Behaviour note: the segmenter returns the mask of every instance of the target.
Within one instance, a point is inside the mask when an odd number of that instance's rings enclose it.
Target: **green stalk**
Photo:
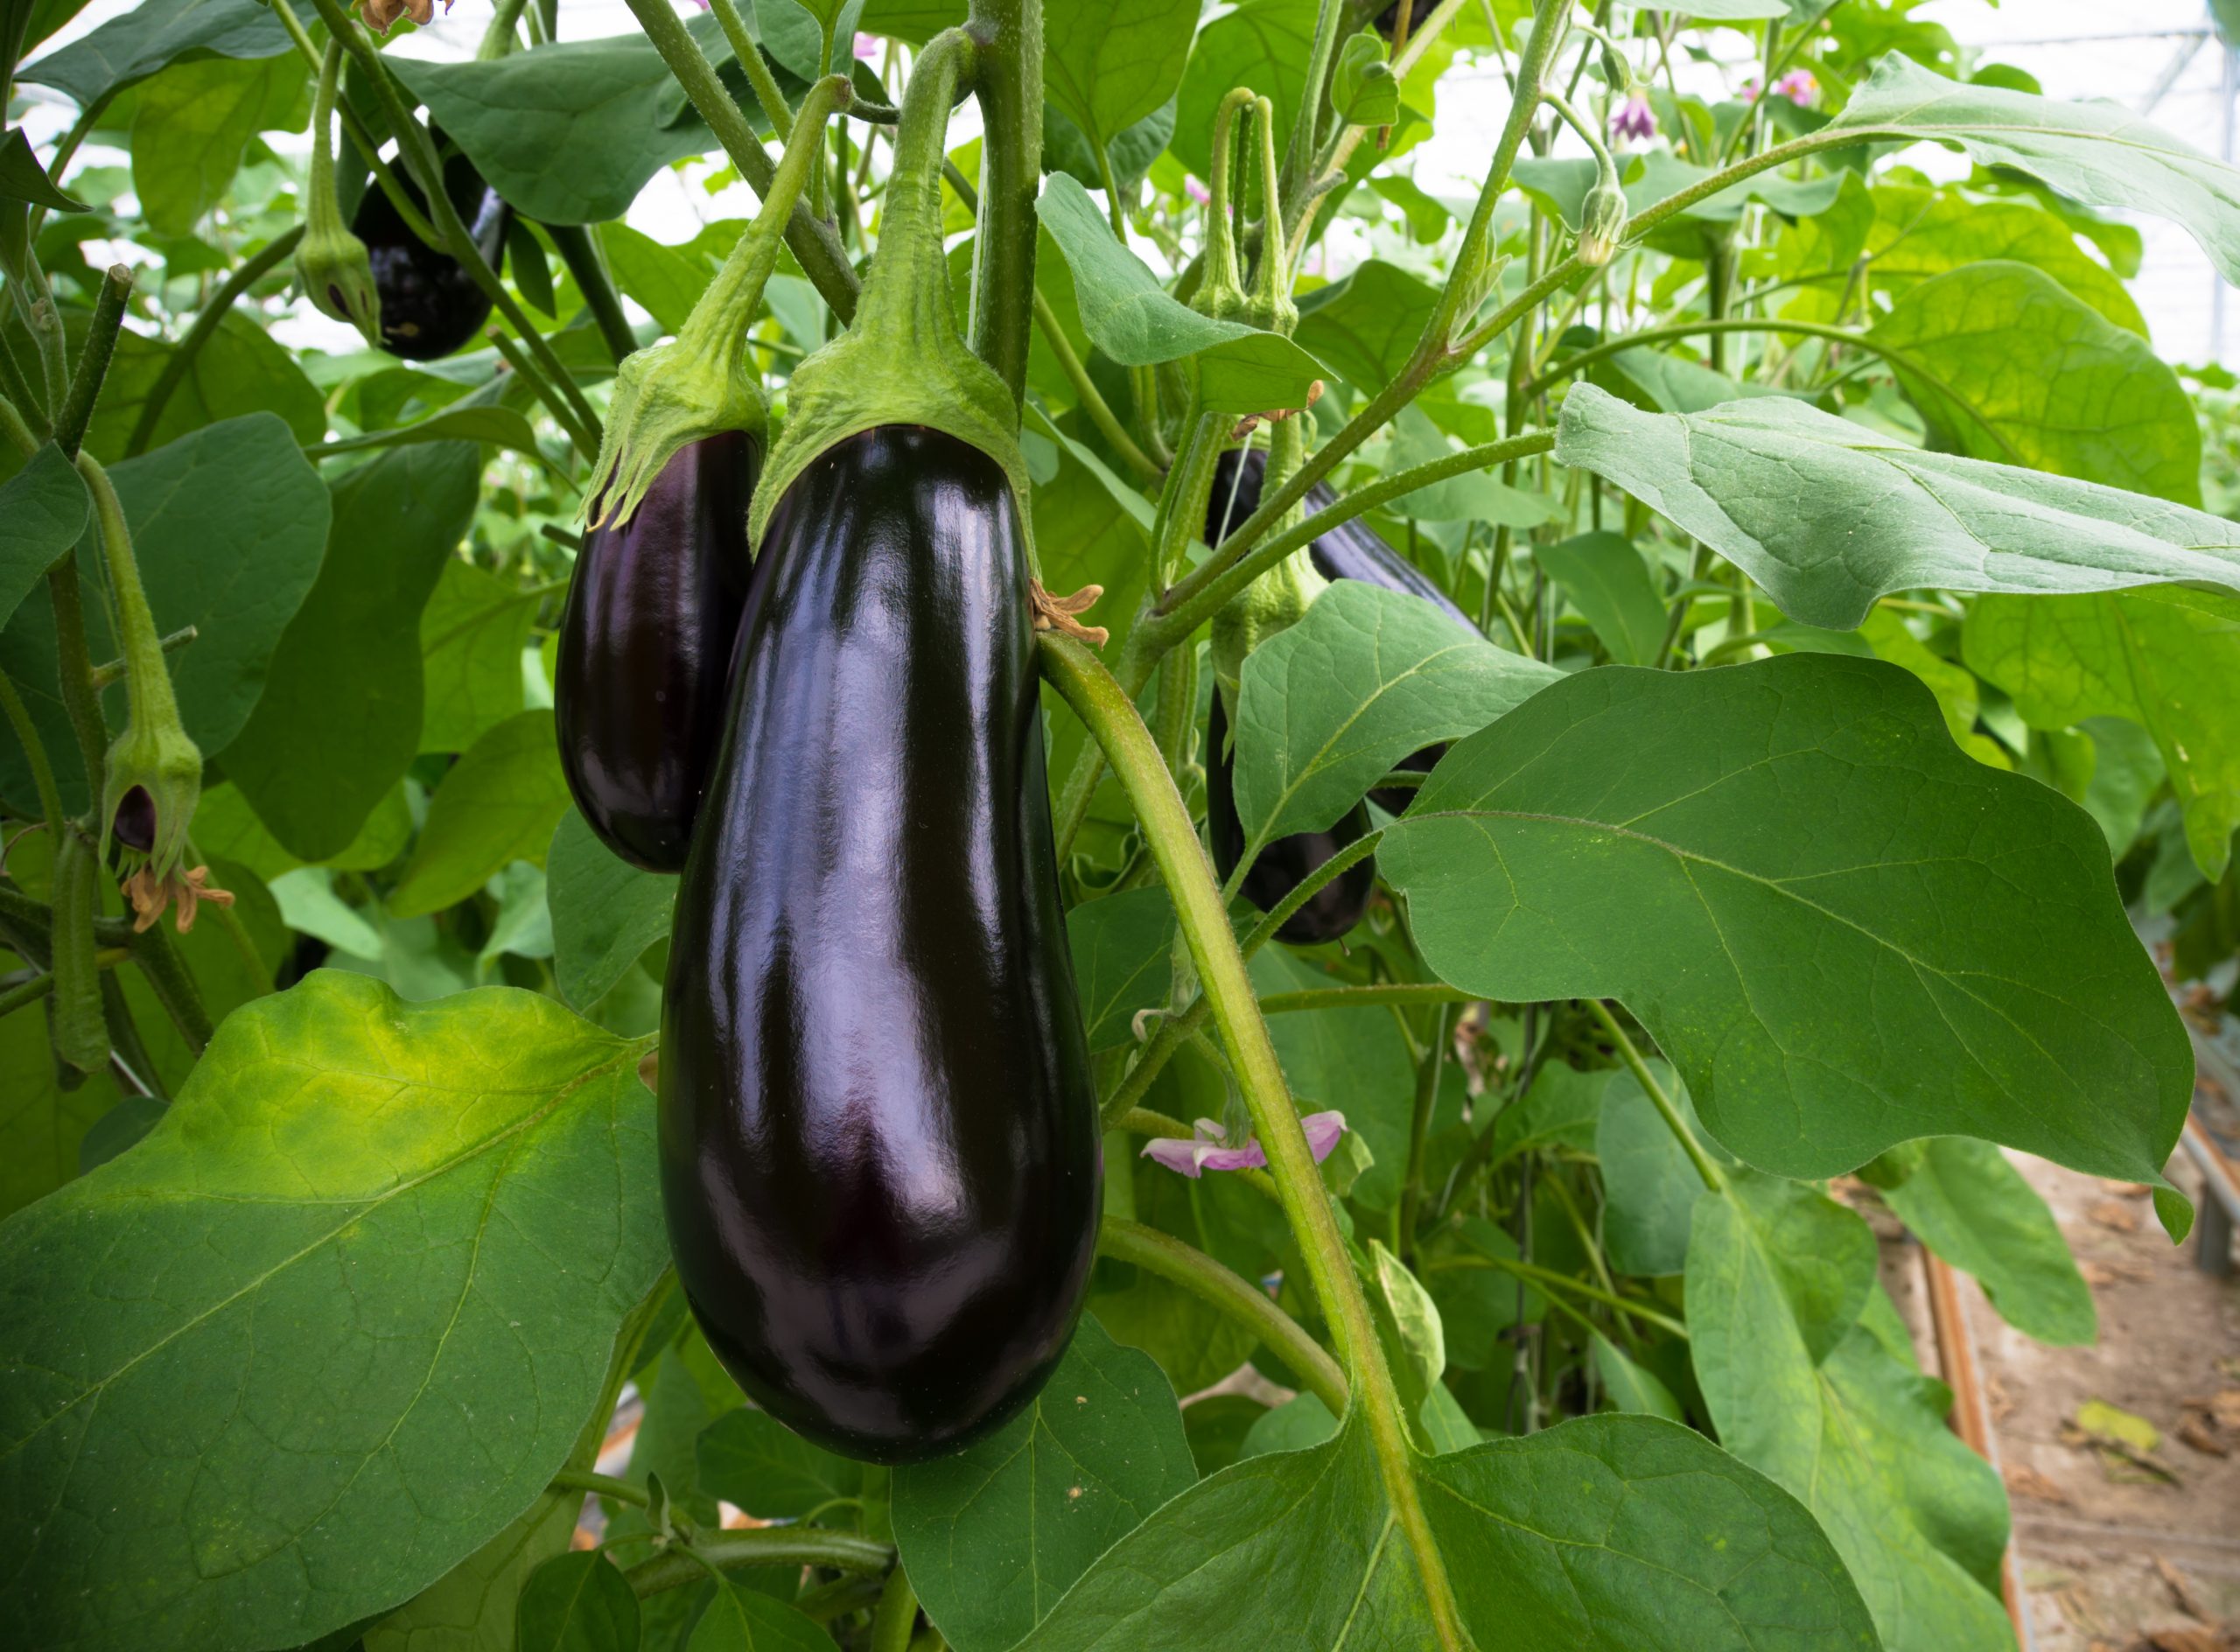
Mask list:
[[[1444,1005],[1477,1002],[1479,996],[1438,983],[1382,983],[1366,985],[1312,989],[1268,995],[1256,1000],[1263,1015],[1390,1005]]]
[[[10,344],[0,335],[0,404],[8,404],[11,439],[15,435],[13,425],[19,423],[33,447],[48,435],[50,429],[42,399],[34,390]]]
[[[587,229],[580,225],[548,225],[542,226],[582,292],[612,360],[618,365],[637,348],[637,341],[608,271]]]
[[[509,55],[518,46],[517,25],[525,0],[497,0],[492,18],[476,53],[477,61],[494,61]]]
[[[1038,227],[1036,203],[1041,179],[1043,23],[1041,0],[971,0],[964,29],[976,44],[974,87],[982,113],[984,131],[980,215],[976,235],[968,343],[1009,388],[1016,402],[1023,396],[1032,328]]]
[[[908,1652],[919,1606],[918,1599],[903,1566],[899,1562],[888,1576],[881,1593],[871,1632],[869,1652]]]
[[[1298,106],[1282,162],[1279,191],[1274,200],[1281,210],[1270,212],[1269,221],[1278,224],[1302,214],[1305,203],[1300,195],[1312,158],[1317,154],[1321,117],[1328,98],[1328,83],[1335,61],[1337,38],[1344,7],[1340,0],[1320,0]]]
[[[199,354],[237,303],[258,280],[292,256],[305,231],[304,224],[290,227],[234,270],[201,311],[169,358],[146,397],[125,444],[124,457],[134,458],[145,452],[169,400],[191,370]]]
[[[74,825],[66,824],[54,846],[52,894],[51,965],[53,991],[48,1012],[51,1040],[57,1060],[85,1074],[107,1067],[111,1049],[104,1010],[94,927],[102,872],[93,843]]]
[[[1081,406],[1108,445],[1140,479],[1157,482],[1163,473],[1130,437],[1095,385],[1046,298],[1038,291],[1033,296],[1033,317],[1047,345],[1073,388]]]
[[[26,758],[43,816],[52,840],[58,842],[66,821],[52,766],[42,740],[10,677],[0,670],[0,713],[4,713]]]
[[[98,292],[94,309],[66,397],[57,417],[54,439],[66,457],[75,459],[93,415],[111,360],[133,283],[130,270],[120,264],[108,267]]]
[[[1684,1152],[1707,1190],[1724,1193],[1727,1185],[1724,1172],[1704,1148],[1674,1102],[1605,1004],[1596,998],[1583,1000],[1606,1034],[1612,1039],[1619,1053]]]
[[[781,144],[790,138],[794,116],[735,0],[711,0],[711,8],[765,116],[771,121],[775,136]]]
[[[1441,1648],[1458,1649],[1468,1645],[1445,1564],[1430,1529],[1416,1482],[1405,1418],[1368,1309],[1294,1107],[1214,878],[1189,815],[1130,699],[1093,654],[1076,642],[1047,631],[1038,635],[1045,675],[1098,740],[1126,791],[1175,905],[1178,919],[1225,1045],[1319,1302],[1341,1345],[1393,1512],[1418,1568],[1431,1618]]]
[[[1348,1397],[1345,1373],[1324,1349],[1261,1289],[1206,1254],[1158,1229],[1108,1214],[1100,1226],[1097,1246],[1100,1254],[1138,1267],[1182,1288],[1246,1331],[1291,1368],[1306,1389],[1322,1400],[1334,1416],[1342,1415]]]
[[[604,431],[584,425],[569,398],[560,393],[517,341],[514,340],[500,327],[488,328],[486,337],[510,368],[545,408],[586,462],[597,463]]]
[[[556,1471],[549,1483],[551,1489],[582,1491],[641,1508],[648,1507],[651,1501],[643,1488],[626,1480],[572,1466]]]
[[[640,1599],[676,1587],[705,1580],[710,1565],[718,1570],[775,1565],[796,1568],[805,1566],[864,1574],[883,1573],[895,1560],[892,1546],[849,1533],[802,1525],[722,1531],[659,1554],[625,1572],[626,1579]]]
[[[1502,1272],[1536,1285],[1567,1291],[1633,1317],[1684,1340],[1688,1334],[1684,1324],[1657,1310],[1623,1295],[1605,1292],[1594,1284],[1530,1264],[1495,1255],[1474,1253],[1439,1258],[1425,1264],[1425,1273],[1469,1269],[1484,1269]]]

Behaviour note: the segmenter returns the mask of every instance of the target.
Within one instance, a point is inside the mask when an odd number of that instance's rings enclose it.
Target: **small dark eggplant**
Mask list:
[[[456,259],[424,243],[405,223],[378,184],[369,184],[351,227],[368,251],[378,299],[383,347],[404,360],[430,360],[447,355],[476,337],[490,313],[493,304]],[[462,153],[454,152],[444,161],[445,190],[487,263],[501,272],[505,240],[512,209]],[[416,206],[425,207],[425,197],[400,167],[399,178]]]
[[[626,524],[591,528],[578,560],[561,625],[553,696],[562,767],[576,804],[598,836],[620,857],[652,872],[680,873],[723,728],[732,660],[752,572],[745,520],[761,454],[756,436],[732,430],[689,443],[669,458]]]
[[[766,518],[723,744],[679,893],[668,968],[659,1075],[661,1167],[671,1249],[692,1310],[719,1360],[756,1402],[804,1438],[857,1458],[899,1463],[948,1452],[1001,1425],[1039,1390],[1072,1335],[1093,1261],[1101,1196],[1099,1121],[1059,899],[1019,517],[1004,470],[979,448],[933,429],[891,424],[839,438],[798,468]]]
[[[1264,848],[1242,882],[1242,893],[1263,911],[1272,910],[1311,873],[1370,829],[1366,808],[1358,803],[1327,830],[1296,833],[1276,840]],[[1375,859],[1365,858],[1322,887],[1277,931],[1277,939],[1292,945],[1311,945],[1335,940],[1353,928],[1365,913],[1375,878]],[[1233,764],[1226,751],[1228,729],[1222,693],[1217,689],[1213,696],[1205,757],[1208,824],[1215,871],[1224,881],[1231,875],[1245,848],[1245,835],[1234,805]]]
[[[1480,635],[1478,627],[1437,584],[1355,517],[1316,538],[1309,546],[1310,558],[1325,578],[1356,580],[1417,596],[1438,607],[1472,638]],[[1208,510],[1208,543],[1215,543],[1257,508],[1267,456],[1260,451],[1224,452],[1216,461],[1215,480]],[[1414,794],[1406,788],[1390,788],[1373,789],[1369,797],[1391,815],[1404,814]],[[1447,749],[1443,743],[1410,754],[1395,766],[1401,770],[1428,774]],[[1335,494],[1319,483],[1306,494],[1303,507],[1309,516],[1334,503]]]

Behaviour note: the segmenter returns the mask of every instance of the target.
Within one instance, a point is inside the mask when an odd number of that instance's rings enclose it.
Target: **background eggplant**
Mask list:
[[[379,301],[383,347],[404,360],[426,360],[445,356],[476,337],[492,310],[491,302],[456,259],[425,244],[411,231],[377,184],[369,184],[353,220],[352,230],[366,245]],[[464,154],[454,151],[444,161],[445,188],[477,247],[494,270],[502,271],[504,243],[512,210]],[[416,205],[425,207],[424,196],[401,166],[398,178]]]
[[[589,529],[574,570],[560,630],[553,696],[563,770],[577,805],[594,830],[618,855],[650,872],[679,873],[723,729],[732,661],[752,570],[745,520],[760,458],[760,443],[752,434],[733,430],[689,443],[668,459],[626,523]]]
[[[1092,1265],[1101,1194],[1100,1127],[1060,905],[1019,523],[1004,469],[974,445],[921,426],[884,425],[838,439],[800,468],[768,516],[732,692],[731,718],[684,874],[670,952],[659,1074],[661,1159],[670,1242],[690,1303],[714,1352],[755,1401],[807,1438],[859,1458],[900,1462],[948,1452],[1002,1424],[1038,1390],[1071,1337]]]
[[[1477,626],[1432,579],[1386,542],[1359,518],[1353,518],[1313,540],[1309,546],[1310,559],[1325,578],[1357,580],[1419,597],[1438,607],[1474,639],[1481,635]],[[1267,455],[1256,449],[1227,452],[1218,458],[1208,520],[1207,543],[1218,543],[1234,524],[1242,523],[1258,506]],[[1390,814],[1399,815],[1407,808],[1413,793],[1399,788],[1374,788],[1368,795]],[[1411,753],[1395,766],[1426,774],[1446,752],[1445,743]],[[1334,504],[1336,495],[1326,485],[1317,484],[1305,495],[1304,508],[1309,516]]]
[[[1271,910],[1310,873],[1370,829],[1367,808],[1358,803],[1328,830],[1296,833],[1273,841],[1264,849],[1240,886],[1242,893],[1264,911]],[[1311,945],[1336,939],[1354,928],[1365,912],[1375,878],[1374,857],[1365,858],[1322,887],[1277,931],[1278,939],[1292,945]],[[1246,837],[1233,802],[1233,763],[1226,754],[1228,728],[1222,695],[1217,690],[1212,696],[1205,760],[1209,834],[1216,872],[1226,882],[1243,852]]]

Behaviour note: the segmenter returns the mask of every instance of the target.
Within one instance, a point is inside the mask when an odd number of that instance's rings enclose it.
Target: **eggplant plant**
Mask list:
[[[2193,1213],[2168,1172],[2194,1076],[2174,992],[2215,1014],[2240,946],[2240,505],[2228,376],[2159,357],[2133,293],[2140,214],[2176,223],[2240,281],[2240,173],[2109,103],[2057,101],[1899,0],[629,0],[634,32],[584,39],[553,0],[444,12],[407,0],[147,0],[88,28],[71,0],[0,0],[0,1619],[24,1646],[144,1652],[874,1652],[1536,1648],[1983,1652],[2014,1645],[2007,1502],[1881,1281],[1877,1231],[1907,1230],[2028,1337],[2091,1342],[2095,1296],[2008,1149],[2144,1187],[2174,1244]],[[681,199],[703,215],[689,240],[643,228]]]

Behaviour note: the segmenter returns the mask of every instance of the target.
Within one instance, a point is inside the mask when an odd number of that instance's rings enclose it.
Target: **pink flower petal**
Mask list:
[[[879,37],[858,32],[853,36],[852,52],[856,59],[875,62],[882,53],[884,44]]]
[[[1200,1176],[1200,1155],[1204,1150],[1203,1144],[1169,1138],[1153,1138],[1146,1143],[1141,1155],[1194,1180]]]
[[[1343,1113],[1337,1110],[1328,1110],[1307,1116],[1300,1121],[1314,1159],[1318,1165],[1326,1159],[1348,1128]]]
[[[1215,1147],[1204,1150],[1201,1162],[1206,1169],[1222,1171],[1264,1167],[1267,1163],[1266,1157],[1256,1138],[1249,1138],[1244,1146],[1236,1148]]]

